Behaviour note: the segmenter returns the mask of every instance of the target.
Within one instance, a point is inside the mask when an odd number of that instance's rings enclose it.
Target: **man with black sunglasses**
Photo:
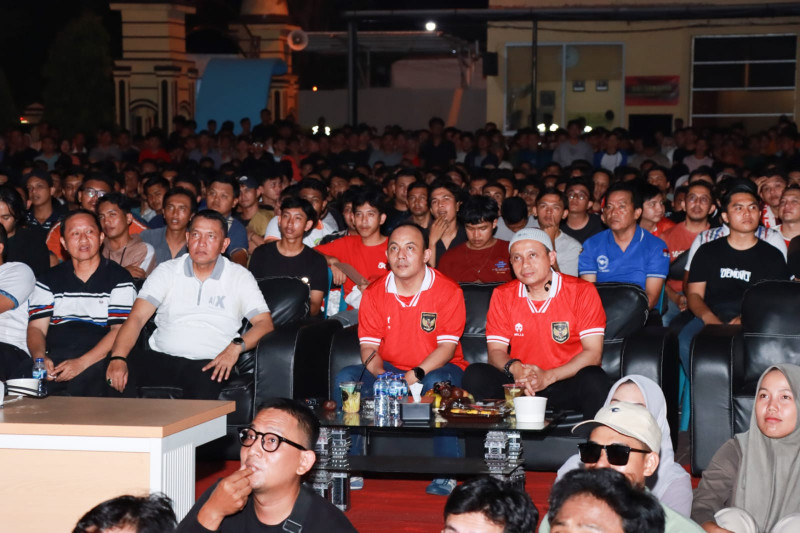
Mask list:
[[[267,531],[285,531],[309,533],[355,533],[355,529],[341,511],[307,487],[301,484],[303,476],[312,468],[316,459],[314,448],[320,432],[319,421],[308,407],[292,399],[276,398],[261,405],[251,425],[239,429],[241,467],[236,472],[220,480],[202,495],[178,527],[177,533],[204,533],[209,531],[245,533]]]
[[[616,402],[604,407],[598,411],[594,419],[580,423],[573,428],[573,432],[591,430],[588,441],[578,445],[581,459],[587,469],[610,468],[623,474],[635,488],[645,490],[645,479],[655,474],[658,468],[661,437],[661,431],[657,422],[643,405],[624,402]],[[702,533],[703,529],[699,525],[668,507],[662,503],[666,521],[665,533]],[[549,533],[550,527],[546,517],[538,533]]]

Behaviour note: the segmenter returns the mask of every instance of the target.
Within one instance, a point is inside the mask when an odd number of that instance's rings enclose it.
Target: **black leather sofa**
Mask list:
[[[691,352],[691,421],[690,425],[691,465],[693,474],[700,475],[721,445],[735,434],[748,430],[758,379],[769,366],[780,363],[800,364],[800,283],[789,281],[767,281],[756,284],[745,293],[742,305],[741,325],[713,325],[704,327],[693,341]]]
[[[596,285],[607,315],[607,323],[602,366],[614,382],[625,374],[641,374],[654,380],[662,386],[669,406],[668,417],[674,438],[677,439],[678,357],[677,338],[665,328],[645,326],[649,315],[646,294],[636,285],[608,283]],[[570,413],[543,439],[525,439],[523,443],[527,470],[554,471],[571,455],[577,452],[576,444],[582,440],[571,435],[570,430],[581,418],[578,413]],[[465,358],[470,362],[487,362],[488,357],[485,335],[486,315],[494,285],[467,283],[462,285],[466,306],[466,325],[461,341]],[[331,346],[328,375],[329,397],[334,398],[334,377],[345,366],[359,364],[360,360],[356,325],[335,332]],[[382,439],[379,432],[372,432],[370,448],[385,453],[388,448],[398,455],[431,450],[430,443],[415,437],[401,439],[396,436]]]
[[[236,410],[227,416],[227,435],[198,448],[198,456],[204,459],[238,459],[240,451],[235,428],[251,423],[256,408],[265,398],[278,396],[301,398],[317,396],[327,388],[325,371],[327,354],[333,334],[342,327],[338,321],[309,318],[309,286],[297,278],[276,277],[259,279],[258,284],[270,309],[275,329],[263,337],[255,348],[242,354],[232,374],[219,395],[219,400],[236,401]],[[137,393],[141,397],[182,398],[182,390],[174,389],[141,387]],[[149,338],[152,328],[140,339]],[[243,331],[249,326],[244,324]]]

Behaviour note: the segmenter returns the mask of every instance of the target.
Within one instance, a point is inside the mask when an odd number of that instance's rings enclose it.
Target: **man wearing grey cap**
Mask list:
[[[575,277],[555,272],[552,267],[557,260],[550,236],[538,228],[525,228],[514,234],[509,247],[510,261],[517,279],[494,289],[487,317],[486,330],[489,364],[475,363],[467,367],[462,386],[478,399],[503,397],[502,384],[518,382],[523,384],[527,395],[540,395],[548,398],[548,406],[557,409],[577,410],[588,420],[603,404],[610,385],[608,377],[600,367],[606,318],[598,293],[593,284]]]
[[[573,433],[591,431],[588,441],[578,445],[581,459],[587,469],[609,468],[618,471],[626,477],[634,487],[645,491],[645,480],[656,473],[658,468],[661,438],[661,431],[656,421],[647,409],[642,405],[624,402],[617,402],[604,407],[598,411],[593,420],[586,421],[575,426]],[[661,503],[666,519],[665,533],[702,533],[703,529],[699,525]],[[538,533],[549,533],[550,526],[546,516]]]

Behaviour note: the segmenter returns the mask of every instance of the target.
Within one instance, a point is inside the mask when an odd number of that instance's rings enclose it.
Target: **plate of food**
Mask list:
[[[484,423],[494,423],[501,422],[508,413],[509,410],[504,406],[504,401],[494,402],[487,402],[469,403],[462,401],[455,401],[443,409],[442,413],[445,418],[450,421],[464,421]]]

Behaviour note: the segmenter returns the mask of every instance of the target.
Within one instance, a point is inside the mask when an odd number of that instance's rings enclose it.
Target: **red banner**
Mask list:
[[[629,106],[664,105],[677,105],[679,100],[679,82],[680,76],[627,76],[625,82],[625,104]]]

